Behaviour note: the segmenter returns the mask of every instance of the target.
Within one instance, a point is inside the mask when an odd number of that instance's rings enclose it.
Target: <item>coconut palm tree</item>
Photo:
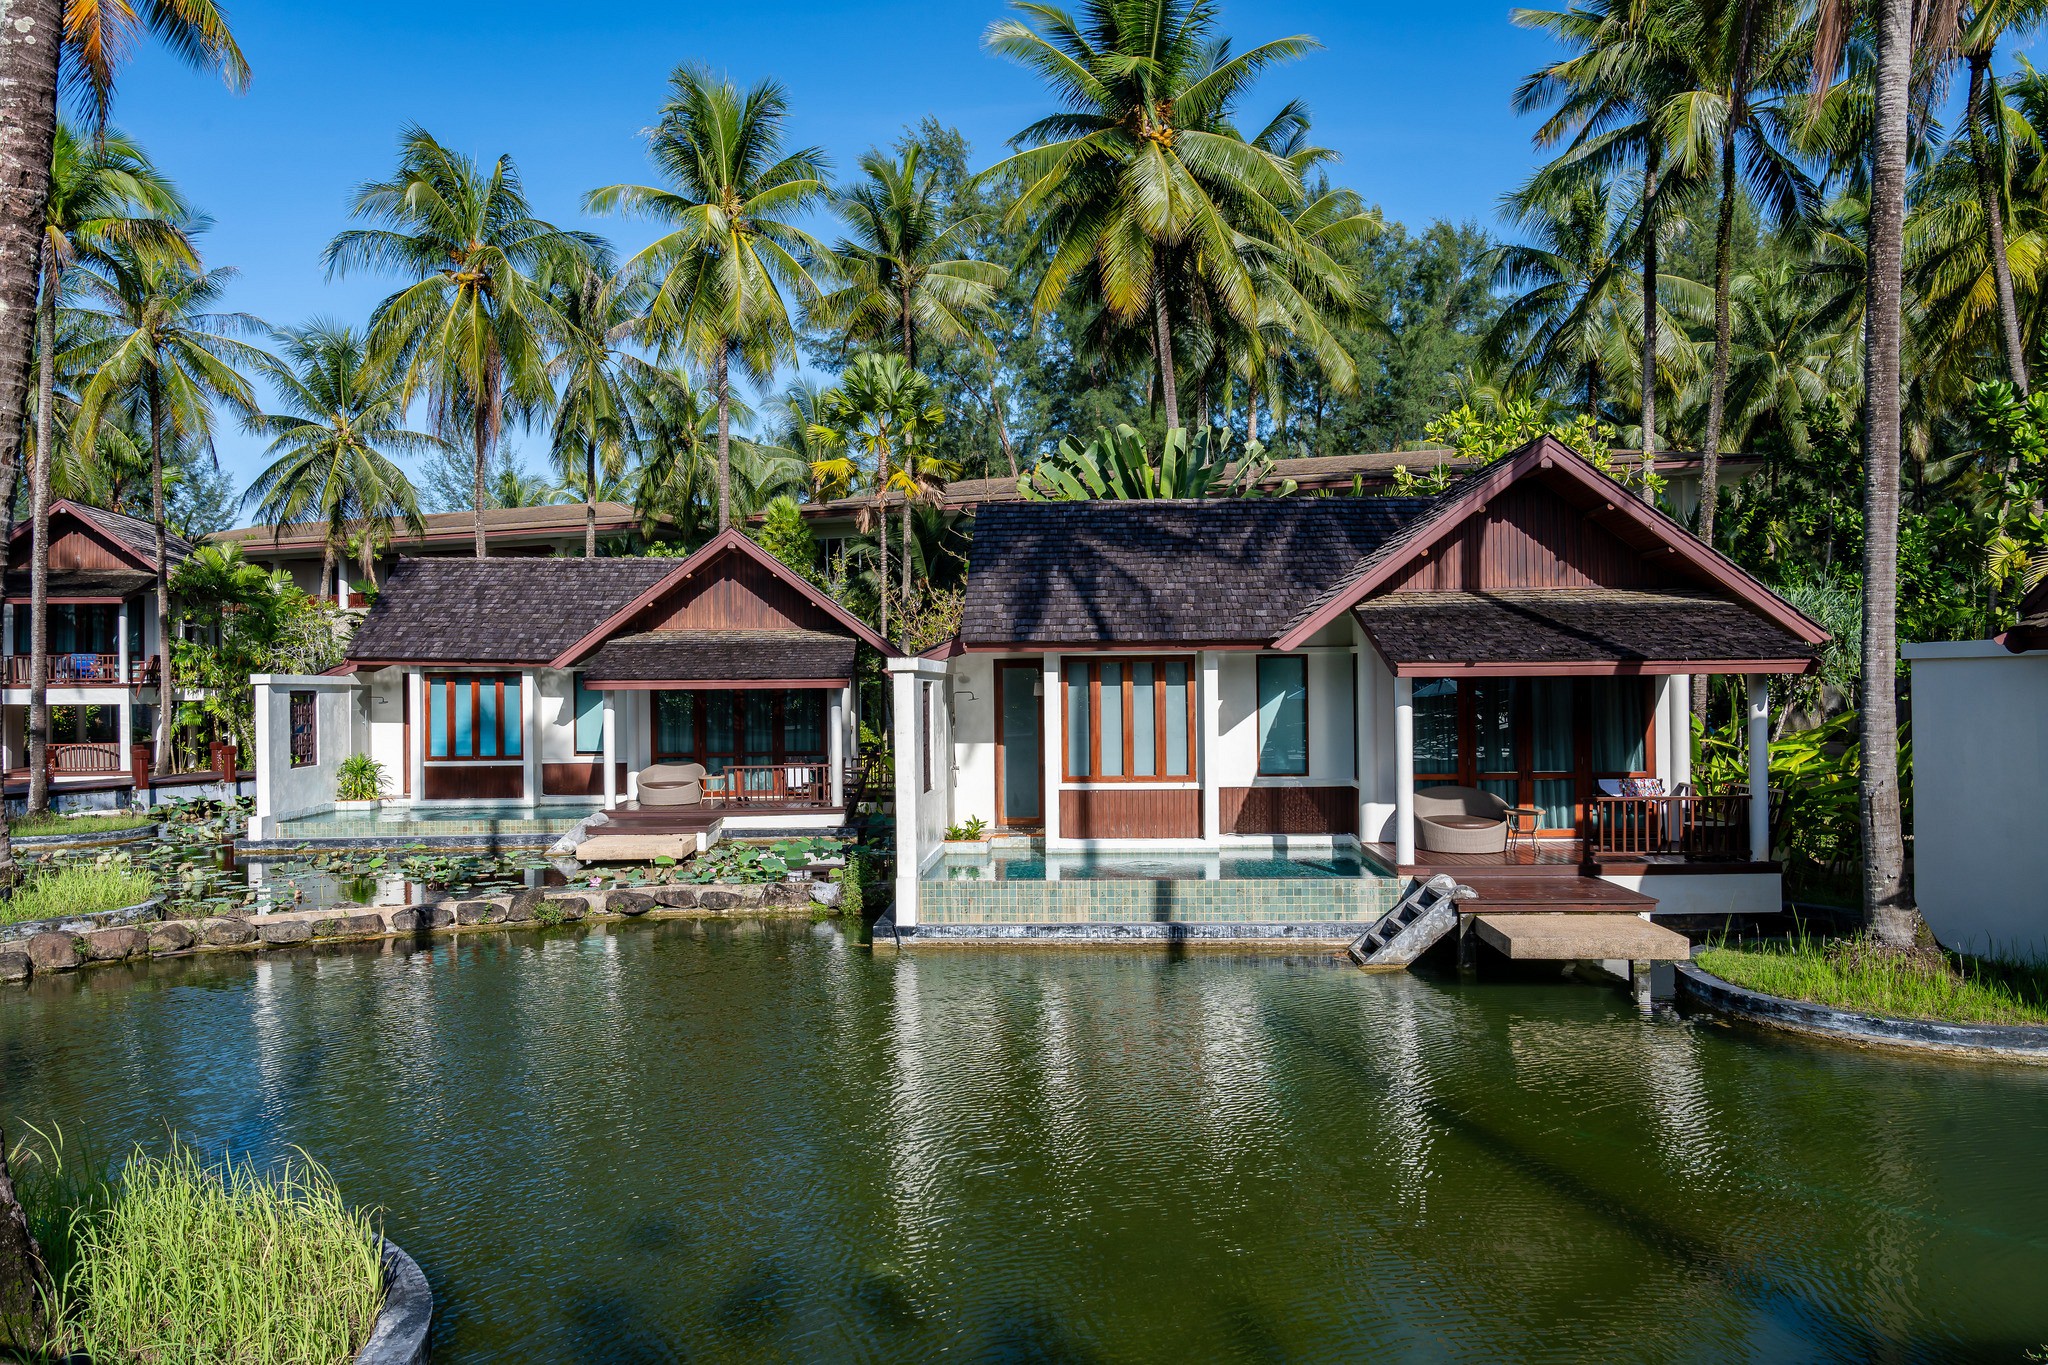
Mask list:
[[[720,530],[732,522],[731,370],[735,361],[760,382],[770,378],[778,362],[794,357],[795,329],[787,293],[807,302],[821,292],[813,270],[828,253],[795,222],[808,207],[828,196],[826,155],[816,147],[784,151],[787,98],[781,85],[765,80],[742,95],[734,85],[703,68],[685,65],[671,74],[669,96],[650,135],[650,155],[665,186],[618,184],[591,192],[584,201],[591,212],[621,212],[654,219],[668,230],[629,261],[627,269],[647,271],[654,282],[643,329],[664,355],[687,354],[708,367],[717,410],[716,501]]]
[[[151,517],[154,532],[160,703],[157,709],[156,769],[162,772],[170,757],[170,724],[173,712],[164,467],[167,442],[180,435],[204,440],[212,434],[215,402],[247,414],[256,409],[246,372],[269,367],[270,357],[236,337],[263,331],[261,322],[246,314],[212,311],[234,276],[233,270],[184,267],[116,245],[103,261],[75,272],[80,291],[98,302],[107,318],[108,334],[79,348],[76,362],[93,374],[82,391],[76,425],[87,441],[109,411],[128,401],[141,402],[150,455]]]
[[[2006,239],[2005,200],[2008,192],[2005,102],[1991,64],[1999,41],[2037,29],[2048,15],[2048,5],[2041,0],[1979,0],[1963,25],[1959,48],[1968,70],[1968,89],[1962,116],[1967,133],[1967,144],[1996,299],[2000,339],[2012,384],[2023,398],[2028,392],[2029,379]]]
[[[562,323],[557,350],[548,367],[558,391],[553,417],[551,454],[565,486],[581,489],[586,512],[585,557],[596,556],[596,509],[600,488],[621,482],[641,442],[639,419],[646,406],[638,391],[675,380],[672,376],[626,347],[642,318],[647,290],[639,277],[629,272],[610,273],[576,259],[547,283]]]
[[[1174,342],[1176,300],[1199,286],[1241,327],[1257,327],[1256,280],[1241,245],[1246,235],[1285,245],[1293,236],[1281,206],[1299,192],[1299,176],[1282,155],[1247,142],[1231,124],[1234,107],[1260,73],[1313,48],[1313,40],[1296,34],[1235,54],[1215,32],[1215,8],[1204,0],[1088,0],[1079,17],[1045,3],[1017,3],[1027,20],[1000,21],[988,30],[985,45],[1037,73],[1063,108],[1025,127],[1013,140],[1022,150],[983,173],[987,177],[1016,176],[1024,186],[1008,216],[1009,227],[1027,229],[1024,256],[1046,261],[1032,303],[1042,316],[1075,286],[1098,294],[1112,319],[1128,326],[1148,317],[1167,426],[1180,425]]]
[[[1623,215],[1625,200],[1613,180],[1581,184],[1546,194],[1509,195],[1502,209],[1534,241],[1502,244],[1489,253],[1495,284],[1513,294],[1486,336],[1486,352],[1508,364],[1524,381],[1582,395],[1584,411],[1597,418],[1605,380],[1629,362],[1627,338],[1638,334],[1631,311],[1629,267],[1621,252],[1628,246],[1629,227]]]
[[[96,258],[112,242],[189,267],[197,261],[183,225],[190,211],[169,180],[160,174],[136,145],[115,133],[92,143],[61,125],[56,137],[46,215],[37,316],[37,392],[35,436],[31,453],[31,513],[30,698],[27,734],[29,771],[28,811],[40,814],[48,809],[47,737],[49,728],[47,615],[49,508],[59,446],[56,436],[56,391],[59,350],[58,315],[67,269],[83,258]]]
[[[323,256],[331,277],[363,267],[393,271],[410,280],[374,311],[368,337],[374,363],[401,376],[400,393],[406,401],[425,396],[437,434],[450,441],[467,437],[473,451],[474,551],[479,559],[489,554],[482,512],[489,506],[490,457],[508,421],[530,419],[553,402],[547,371],[547,340],[563,331],[562,318],[538,278],[553,265],[578,254],[600,263],[607,252],[601,240],[589,234],[561,230],[533,215],[515,164],[503,155],[486,171],[474,158],[448,150],[417,124],[401,131],[399,164],[391,178],[364,184],[353,199],[352,214],[378,226],[343,231],[330,242]]]
[[[891,490],[903,496],[904,535],[909,536],[910,502],[929,496],[933,480],[944,476],[922,460],[919,446],[943,421],[946,414],[932,382],[896,354],[864,353],[845,368],[838,385],[818,399],[818,419],[812,426],[809,439],[827,455],[811,462],[812,481],[823,489],[848,490],[865,480],[872,500],[860,519],[861,530],[873,530],[878,541],[879,628],[886,637],[889,618],[889,567],[885,499]],[[910,586],[907,575],[902,590],[907,603]]]
[[[913,142],[896,159],[872,149],[858,161],[866,179],[835,197],[835,207],[850,232],[833,246],[845,282],[818,298],[811,310],[811,322],[841,332],[848,340],[876,344],[894,338],[909,366],[916,369],[921,338],[967,344],[983,355],[991,348],[982,331],[1009,272],[1002,266],[953,254],[973,222],[962,218],[948,222],[933,172],[920,166],[920,148]]]
[[[330,572],[343,572],[352,532],[358,537],[362,573],[374,583],[375,523],[396,517],[417,534],[425,531],[415,488],[392,457],[447,448],[440,438],[407,429],[401,387],[394,377],[374,371],[364,338],[353,329],[327,320],[277,333],[282,363],[264,367],[285,411],[258,415],[247,423],[252,432],[269,438],[270,465],[255,478],[244,498],[260,521],[274,528],[318,523],[324,527],[321,593],[328,593]]]

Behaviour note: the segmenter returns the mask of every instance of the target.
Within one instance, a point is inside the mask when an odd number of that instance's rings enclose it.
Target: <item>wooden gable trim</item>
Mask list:
[[[60,534],[55,523],[60,516],[69,518],[70,524],[116,559],[138,571],[154,572],[154,557],[140,554],[107,532],[79,511],[78,505],[68,499],[55,499],[50,506],[51,539],[54,544]],[[24,518],[15,525],[10,543],[32,540],[34,525],[32,518]],[[22,567],[27,567],[25,554],[20,562]],[[74,570],[53,570],[51,572],[70,572]]]
[[[1538,470],[1559,471],[1610,506],[1612,515],[1632,523],[1677,559],[1748,607],[1810,644],[1827,642],[1828,633],[1727,558],[1607,476],[1553,437],[1543,436],[1485,470],[1397,541],[1398,549],[1385,554],[1272,643],[1281,652],[1296,649],[1378,589],[1406,571],[1506,489]]]
[[[771,556],[736,528],[728,528],[678,563],[674,569],[599,624],[553,660],[549,667],[565,668],[619,630],[648,607],[707,566],[720,555],[730,552],[749,557],[777,579],[866,643],[886,655],[893,652],[887,641],[816,587]]]

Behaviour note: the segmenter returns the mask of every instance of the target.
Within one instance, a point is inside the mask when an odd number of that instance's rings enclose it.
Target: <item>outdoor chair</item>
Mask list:
[[[1414,815],[1418,839],[1424,849],[1444,853],[1504,853],[1507,846],[1509,827],[1506,802],[1498,796],[1479,789],[1450,785],[1418,789],[1414,796]]]
[[[687,806],[701,803],[704,795],[705,767],[695,763],[660,763],[643,770],[637,776],[638,803],[642,806]]]

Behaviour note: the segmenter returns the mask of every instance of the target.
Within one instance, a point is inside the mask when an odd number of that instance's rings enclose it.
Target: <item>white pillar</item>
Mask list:
[[[641,706],[651,707],[651,693],[639,689],[627,693],[620,723],[621,735],[619,741],[620,751],[624,754],[627,772],[626,799],[633,804],[638,802],[638,773],[648,760],[641,752]],[[733,720],[736,727],[741,723],[737,714]]]
[[[1372,810],[1377,794],[1374,788],[1373,737],[1376,731],[1374,707],[1373,656],[1371,647],[1354,621],[1354,750],[1354,773],[1357,785],[1356,801],[1359,839],[1364,842],[1373,838]]]
[[[1673,749],[1671,761],[1671,780],[1675,786],[1690,784],[1692,775],[1691,677],[1687,675],[1675,675],[1670,678]]]
[[[409,771],[407,787],[413,802],[424,800],[424,760],[428,745],[429,717],[425,703],[426,697],[422,671],[418,669],[406,669],[404,677],[407,694],[407,713],[411,718],[409,747],[406,756]]]
[[[1201,682],[1199,704],[1201,719],[1201,747],[1199,773],[1201,804],[1201,827],[1204,840],[1212,844],[1221,844],[1219,784],[1221,709],[1220,652],[1211,650],[1200,653]]]
[[[275,802],[273,786],[277,755],[273,754],[270,681],[269,675],[251,676],[254,691],[253,702],[253,733],[255,748],[255,805],[250,830],[251,837],[260,840],[274,837],[277,833],[272,815]]]
[[[125,688],[129,685],[130,652],[129,647],[129,603],[124,597],[119,604],[117,611],[117,654],[118,674],[121,685]]]
[[[523,670],[521,676],[520,699],[523,772],[523,804],[528,807],[534,806],[540,791],[541,775],[541,748],[538,718],[537,672],[533,670]]]
[[[896,861],[896,892],[892,916],[899,929],[916,926],[924,844],[923,834],[922,775],[929,735],[924,730],[918,689],[924,684],[915,659],[890,659],[889,666],[892,678],[897,856]]]
[[[1060,825],[1060,797],[1066,740],[1064,732],[1062,698],[1063,694],[1062,659],[1058,653],[1048,653],[1043,656],[1042,708],[1043,828],[1048,852],[1062,836]]]
[[[828,694],[826,726],[828,749],[827,755],[829,790],[829,803],[836,808],[843,808],[845,801],[845,716],[846,712],[845,688]]]
[[[1415,862],[1413,682],[1409,677],[1397,676],[1395,680],[1394,703],[1395,739],[1395,836],[1397,865],[1411,865]]]
[[[1770,858],[1769,802],[1769,766],[1770,720],[1767,679],[1764,675],[1752,674],[1747,678],[1750,809],[1749,814],[1749,835],[1752,861],[1764,861]]]
[[[616,691],[602,691],[602,739],[601,752],[603,805],[605,810],[612,810],[618,805],[616,760],[617,740]]]

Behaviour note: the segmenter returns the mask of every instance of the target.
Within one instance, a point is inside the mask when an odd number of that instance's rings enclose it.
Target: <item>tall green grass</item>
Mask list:
[[[21,1162],[26,1207],[57,1282],[55,1352],[107,1365],[177,1362],[181,1365],[343,1365],[365,1343],[383,1299],[379,1239],[370,1216],[346,1207],[330,1174],[302,1154],[268,1175],[233,1159],[210,1166],[175,1138],[162,1156],[136,1150],[109,1181],[64,1160],[59,1141],[24,1149]]]
[[[2048,1024],[2048,968],[1966,957],[1927,947],[1904,952],[1881,948],[1862,938],[1814,938],[1802,931],[1788,940],[1705,948],[1694,958],[1697,966],[1735,984],[1772,995],[1873,1014],[1951,1022],[2025,1025]]]
[[[155,817],[136,813],[116,813],[73,816],[47,812],[41,815],[13,817],[6,822],[10,837],[28,837],[109,833],[133,830],[155,823]]]
[[[33,871],[0,905],[0,923],[17,923],[75,915],[139,904],[159,895],[159,883],[154,874],[118,858],[87,864],[68,864],[46,870]]]

